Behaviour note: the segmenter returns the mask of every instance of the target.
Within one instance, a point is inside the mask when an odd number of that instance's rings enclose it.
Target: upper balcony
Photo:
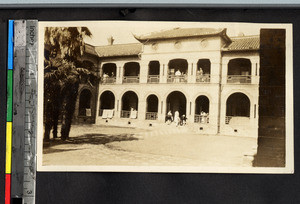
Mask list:
[[[104,84],[112,84],[116,83],[116,77],[112,77],[106,76],[104,75],[101,80],[101,83]]]
[[[197,75],[196,78],[196,82],[199,83],[209,83],[210,81],[210,74],[206,74],[202,75]]]
[[[175,75],[168,75],[167,82],[168,83],[187,83],[188,79],[187,81],[187,76],[185,75],[177,75],[179,76]]]
[[[252,76],[248,75],[228,75],[227,78],[227,83],[230,84],[251,84],[251,80]]]
[[[124,76],[123,79],[123,83],[139,83],[139,76]]]
[[[159,83],[160,77],[159,75],[148,75],[148,77],[147,82],[150,83]]]

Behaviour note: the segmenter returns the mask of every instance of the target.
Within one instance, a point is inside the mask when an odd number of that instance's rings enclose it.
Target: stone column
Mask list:
[[[118,62],[120,63],[116,63],[117,68],[116,73],[116,84],[122,84],[123,78],[124,64],[125,63]]]
[[[141,61],[140,64],[140,76],[139,83],[147,83],[148,75],[148,66],[149,62],[147,61]]]
[[[227,79],[228,67],[229,59],[224,59],[222,60],[221,69],[221,83],[223,84],[227,84]]]
[[[100,64],[99,74],[101,78],[103,74],[103,64]]]
[[[161,61],[160,68],[160,83],[167,83],[168,71],[168,62],[170,61],[165,60],[167,61]]]
[[[211,59],[211,63],[210,78],[210,82],[213,83],[220,83],[220,70],[222,70],[222,74],[224,70],[223,69],[223,63],[221,66],[221,62],[220,59],[216,58],[217,59],[213,58],[215,59]]]
[[[159,100],[158,103],[158,119],[156,120],[160,121],[164,121],[165,119],[164,115],[163,114],[163,110],[162,112],[163,108],[162,110],[164,104],[163,100]]]
[[[188,74],[189,72],[188,77],[188,83],[196,83],[197,67],[197,59],[190,59],[192,60],[188,60],[188,69],[189,71]]]
[[[160,62],[159,77],[159,83],[163,83],[164,71],[164,66],[163,62]]]
[[[115,112],[114,117],[116,118],[120,118],[121,108],[122,107],[121,104],[121,99],[117,96],[115,96]]]
[[[259,82],[259,63],[257,59],[253,59],[249,60],[251,61],[251,83],[254,84],[258,84]]]
[[[146,101],[142,99],[143,100],[139,99],[138,106],[138,120],[143,121],[145,120],[146,106]]]

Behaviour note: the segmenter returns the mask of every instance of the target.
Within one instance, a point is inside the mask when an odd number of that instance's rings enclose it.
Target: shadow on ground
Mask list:
[[[76,145],[85,144],[92,144],[96,145],[101,144],[105,145],[105,144],[113,142],[130,141],[137,140],[139,139],[133,136],[135,134],[120,134],[116,135],[100,134],[96,133],[98,134],[85,134],[81,136],[76,137],[72,137],[67,140],[64,141],[60,138],[52,139],[48,142],[44,142],[43,147],[43,153],[50,153],[68,151],[72,151],[80,149],[81,148],[63,149],[53,149],[52,147],[58,146],[59,145],[68,144],[72,145],[72,144]]]

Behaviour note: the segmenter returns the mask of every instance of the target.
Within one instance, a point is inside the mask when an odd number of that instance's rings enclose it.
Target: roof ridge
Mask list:
[[[258,37],[260,37],[260,35],[247,35],[243,36],[233,36],[235,37],[229,36],[230,39],[245,38]]]
[[[142,45],[142,43],[121,43],[123,44],[118,44],[106,45],[94,46],[95,48],[104,47],[111,47],[121,45]]]

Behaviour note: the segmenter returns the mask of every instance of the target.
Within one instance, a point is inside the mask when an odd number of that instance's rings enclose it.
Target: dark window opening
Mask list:
[[[229,61],[228,66],[228,75],[251,75],[251,61],[249,59],[241,58],[236,58],[238,59],[233,59]]]
[[[175,112],[178,111],[181,117],[182,114],[186,115],[186,99],[185,95],[181,92],[177,91],[173,91],[175,92],[170,93],[167,98],[167,114],[170,110],[172,114],[174,117]]]
[[[125,63],[124,68],[124,76],[139,76],[140,72],[140,67],[139,63],[135,62],[127,62],[129,63]]]
[[[245,94],[241,93],[234,93],[228,97],[226,104],[226,116],[235,116],[250,117],[250,101],[248,97]]]
[[[200,115],[201,115],[202,112],[205,112],[207,115],[209,112],[209,99],[205,96],[198,96],[195,102],[195,114]]]
[[[209,59],[199,59],[197,65],[197,75],[201,75],[210,74],[211,67],[211,63]]]
[[[107,75],[109,77],[115,77],[116,75],[116,71],[117,67],[115,63],[107,63],[103,65],[102,68],[102,75]]]

